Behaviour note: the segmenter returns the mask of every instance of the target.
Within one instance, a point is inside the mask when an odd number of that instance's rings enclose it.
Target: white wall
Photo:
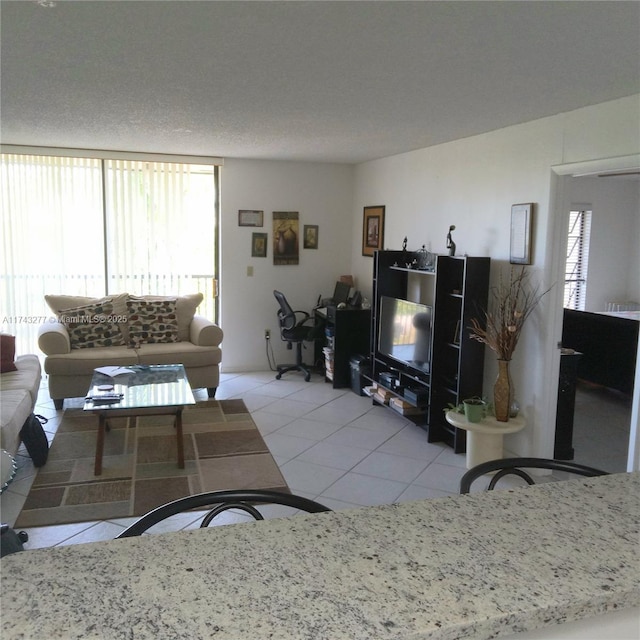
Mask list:
[[[353,271],[361,283],[371,279],[371,259],[361,256],[362,208],[368,205],[386,205],[385,248],[400,249],[404,235],[409,237],[408,249],[418,249],[423,243],[434,252],[446,253],[446,234],[450,224],[456,224],[454,236],[459,253],[492,257],[492,279],[494,283],[501,267],[508,267],[510,244],[510,210],[513,203],[534,202],[534,239],[532,273],[544,286],[554,283],[561,277],[558,268],[561,243],[555,228],[556,203],[552,166],[640,152],[639,96],[623,99],[453,142],[362,164],[356,167],[352,237]],[[547,298],[526,326],[512,364],[516,392],[528,422],[528,429],[509,438],[507,446],[518,455],[552,455],[555,406],[553,375],[557,378],[559,359],[556,344],[559,340],[562,289],[561,282]],[[487,350],[485,369],[485,393],[490,393],[497,370],[493,353]]]
[[[595,178],[570,178],[567,182],[567,200],[565,212],[574,204],[591,204],[593,212],[592,216],[585,311],[603,311],[607,301],[640,300],[640,182],[615,178]]]
[[[224,332],[222,370],[227,372],[267,370],[269,366],[265,352],[264,329],[271,329],[271,341],[278,364],[293,362],[293,351],[288,351],[280,339],[276,314],[277,306],[273,293],[274,289],[282,290],[294,309],[312,310],[319,294],[331,296],[337,277],[350,273],[351,261],[350,217],[352,209],[353,169],[352,165],[242,160],[229,159],[221,170],[221,242],[220,319]],[[319,225],[318,250],[303,249],[300,241],[300,265],[274,266],[272,245],[272,211],[299,211],[300,234],[305,224]],[[241,208],[264,210],[264,228],[238,227],[238,212]],[[251,258],[251,238],[253,232],[268,232],[269,243],[267,258]],[[307,349],[304,360],[311,363],[313,351]],[[253,276],[246,275],[248,266],[253,266]]]
[[[446,253],[446,234],[450,223],[457,226],[454,236],[459,253],[492,257],[494,281],[499,267],[508,265],[510,213],[512,203],[535,202],[534,224],[533,275],[545,285],[559,280],[562,246],[554,217],[562,214],[565,195],[558,199],[552,167],[640,153],[640,96],[635,96],[457,141],[354,166],[228,159],[222,170],[222,215],[221,322],[226,334],[223,345],[223,371],[268,369],[263,337],[265,327],[271,329],[278,362],[292,358],[278,339],[274,287],[283,291],[297,308],[311,309],[319,293],[330,295],[337,276],[352,272],[360,289],[370,297],[372,259],[361,256],[362,212],[365,205],[386,205],[385,248],[398,249],[407,235],[410,249],[418,249],[423,243],[434,252]],[[518,397],[529,424],[525,430],[508,438],[507,445],[514,453],[550,456],[552,452],[555,409],[554,380],[558,370],[562,287],[557,285],[525,329],[512,366]],[[250,258],[251,228],[237,227],[237,209],[264,209],[266,230],[271,241],[271,212],[277,210],[299,210],[301,224],[319,224],[319,250],[301,250],[299,266],[274,266],[271,248],[266,259]],[[485,392],[490,393],[497,370],[492,352],[488,351],[485,366]],[[254,277],[245,275],[248,265],[254,266]]]

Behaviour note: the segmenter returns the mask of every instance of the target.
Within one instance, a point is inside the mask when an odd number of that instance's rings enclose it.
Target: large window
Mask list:
[[[573,207],[569,214],[569,224],[565,276],[564,299],[564,307],[576,310],[585,310],[588,264],[591,218],[592,213],[589,207]]]
[[[170,163],[145,160],[50,156],[2,153],[0,184],[2,192],[2,280],[0,289],[2,330],[17,335],[18,352],[37,352],[37,325],[50,314],[43,297],[47,293],[92,296],[120,293],[170,295],[202,292],[205,298],[198,312],[215,321],[218,317],[215,298],[218,262],[218,171],[213,164]]]

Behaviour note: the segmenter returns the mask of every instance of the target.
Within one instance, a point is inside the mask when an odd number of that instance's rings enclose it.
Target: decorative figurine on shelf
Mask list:
[[[456,245],[452,238],[451,232],[456,229],[455,225],[450,225],[448,234],[447,235],[447,245],[446,245],[449,250],[449,256],[455,256],[456,246]]]
[[[411,260],[411,256],[407,253],[407,245],[408,239],[405,235],[402,245],[402,254],[403,252],[402,260],[402,264],[408,269],[415,267]],[[412,261],[415,262],[415,259]]]

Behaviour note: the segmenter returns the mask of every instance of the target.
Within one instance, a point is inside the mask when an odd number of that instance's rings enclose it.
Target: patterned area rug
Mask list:
[[[39,470],[15,527],[29,527],[139,516],[162,504],[187,495],[209,491],[229,489],[268,489],[289,492],[285,481],[242,400],[208,400],[187,408],[183,413],[185,469],[177,468],[176,439],[172,416],[151,416],[110,420],[111,428],[106,434],[102,476],[94,476],[94,461],[98,418],[79,409],[66,409],[51,447],[46,465]]]

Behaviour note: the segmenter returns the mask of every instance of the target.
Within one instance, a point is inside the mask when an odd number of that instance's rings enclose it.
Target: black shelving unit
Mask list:
[[[371,341],[372,381],[386,389],[390,395],[398,397],[415,409],[407,417],[426,430],[430,442],[442,441],[452,446],[457,453],[466,451],[466,432],[451,426],[444,418],[445,409],[450,405],[457,405],[464,398],[482,394],[484,359],[484,345],[470,338],[468,329],[471,317],[482,318],[482,311],[487,305],[490,264],[490,258],[437,256],[434,271],[424,271],[410,268],[416,255],[401,251],[379,251],[374,254],[373,295]],[[378,346],[381,300],[382,296],[386,296],[418,302],[432,307],[432,333],[430,371],[426,373],[380,353]]]
[[[315,362],[324,362],[323,347],[330,346],[333,352],[333,369],[331,374],[325,369],[325,381],[330,382],[335,389],[351,386],[351,374],[350,359],[357,355],[366,355],[370,348],[370,310],[350,307],[343,309],[338,309],[333,305],[326,308],[326,315],[320,315],[316,309],[315,316],[316,322],[330,328],[332,335],[330,341],[325,337],[317,339],[315,343]]]

